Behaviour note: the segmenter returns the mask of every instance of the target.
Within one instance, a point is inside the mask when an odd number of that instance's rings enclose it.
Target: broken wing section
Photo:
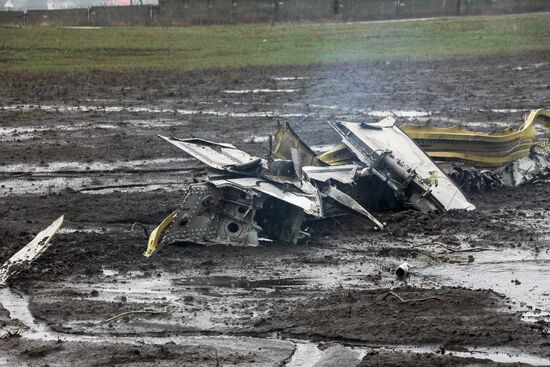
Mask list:
[[[342,136],[343,142],[368,169],[391,187],[398,196],[402,196],[410,205],[422,211],[459,209],[472,210],[476,207],[468,201],[462,192],[446,175],[407,135],[396,126],[393,118],[389,117],[375,124],[341,122],[331,123],[334,129]]]
[[[261,167],[262,160],[236,148],[236,147],[230,144],[212,142],[200,139],[177,139],[159,135],[159,137],[172,144],[197,159],[211,168],[222,171],[238,171],[255,170]]]
[[[0,285],[3,286],[10,277],[28,267],[50,246],[51,240],[58,231],[62,224],[65,216],[61,216],[49,226],[38,234],[33,240],[16,253],[0,267]]]
[[[550,146],[537,146],[533,147],[528,157],[522,158],[496,170],[495,172],[501,180],[504,185],[509,186],[519,186],[540,179],[547,178],[550,174]]]

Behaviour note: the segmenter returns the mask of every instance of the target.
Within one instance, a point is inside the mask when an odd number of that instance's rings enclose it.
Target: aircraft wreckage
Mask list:
[[[328,122],[342,138],[342,142],[326,153],[317,156],[288,125],[278,127],[274,141],[270,136],[270,155],[265,159],[253,156],[228,143],[219,143],[198,139],[181,139],[159,136],[205,164],[206,168],[195,177],[196,183],[190,185],[180,207],[167,216],[150,235],[147,249],[144,255],[148,257],[156,251],[158,246],[179,242],[188,242],[202,244],[225,244],[241,246],[258,246],[260,239],[296,243],[309,234],[302,230],[305,222],[354,213],[362,216],[380,230],[385,226],[368,210],[386,208],[413,208],[425,212],[443,212],[449,210],[472,210],[476,207],[467,200],[460,186],[471,183],[488,182],[492,184],[516,186],[550,174],[550,148],[547,141],[536,141],[535,123],[549,123],[550,113],[541,109],[530,113],[520,130],[509,129],[492,133],[473,132],[460,127],[446,128],[406,125],[399,129],[394,118],[389,117],[375,123]],[[434,160],[443,163],[450,161],[463,163],[445,171]]]
[[[288,125],[280,126],[273,141],[270,137],[270,153],[267,159],[255,157],[229,144],[196,139],[162,138],[205,164],[206,168],[196,175],[194,184],[189,185],[181,206],[168,215],[150,235],[147,250],[144,255],[148,257],[161,245],[179,242],[257,246],[262,239],[295,243],[309,235],[303,228],[306,222],[352,213],[364,216],[375,228],[383,229],[384,225],[368,209],[414,208],[420,211],[474,210],[473,206],[462,192],[496,186],[517,186],[550,176],[550,142],[536,137],[535,123],[550,127],[550,111],[539,109],[528,114],[521,128],[486,133],[467,130],[459,126],[444,128],[404,124],[400,129],[393,118],[389,117],[377,123],[329,122],[343,141],[324,154],[316,155]],[[61,226],[64,219],[62,215],[0,267],[0,287],[5,286],[7,279],[28,267],[51,245],[51,240]]]
[[[363,216],[380,230],[385,226],[369,212],[366,208],[408,206],[423,211],[444,211],[452,209],[471,210],[475,208],[453,182],[395,123],[393,118],[389,117],[377,123],[363,123],[335,122],[330,124],[342,138],[342,142],[352,155],[344,164],[332,165],[319,159],[288,125],[279,127],[268,159],[259,158],[237,149],[233,145],[196,139],[178,139],[160,136],[165,140],[202,162],[207,168],[188,189],[182,205],[168,216],[151,234],[145,256],[149,256],[156,250],[159,243],[190,242],[202,244],[226,244],[244,246],[258,246],[260,237],[278,241],[295,243],[308,234],[301,230],[305,221],[327,218],[353,212]]]

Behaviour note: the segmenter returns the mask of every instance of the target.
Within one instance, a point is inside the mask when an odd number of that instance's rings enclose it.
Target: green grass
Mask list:
[[[293,24],[260,24],[180,28],[140,27],[91,29],[40,28],[5,28],[0,30],[0,72],[15,71],[29,71],[33,72],[101,69],[114,70],[156,69],[175,69],[184,70],[214,68],[233,68],[258,65],[283,65],[369,60],[424,59],[441,59],[470,56],[515,54],[538,50],[550,50],[550,12],[526,15],[454,18],[438,20],[394,22]]]

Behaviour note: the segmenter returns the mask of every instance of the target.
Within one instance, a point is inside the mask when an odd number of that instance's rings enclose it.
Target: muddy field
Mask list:
[[[550,53],[426,62],[363,63],[200,72],[78,73],[67,75],[0,75],[0,263],[8,258],[62,213],[66,222],[51,248],[27,271],[10,280],[10,288],[0,289],[0,365],[51,365],[366,366],[550,365],[550,183],[541,182],[518,188],[468,195],[477,208],[476,212],[450,212],[440,216],[409,211],[375,213],[389,225],[380,233],[360,218],[350,217],[310,224],[311,240],[296,246],[265,242],[258,248],[167,246],[148,259],[142,257],[148,239],[137,221],[150,231],[181,202],[197,162],[155,136],[196,137],[231,143],[263,158],[278,121],[287,122],[318,152],[339,141],[326,120],[377,120],[394,113],[403,122],[449,125],[459,123],[484,130],[519,123],[527,110],[550,106]],[[394,268],[405,260],[412,265],[412,275],[403,281],[395,279]],[[150,311],[106,321],[111,317],[127,311]],[[409,301],[401,303],[390,291]]]

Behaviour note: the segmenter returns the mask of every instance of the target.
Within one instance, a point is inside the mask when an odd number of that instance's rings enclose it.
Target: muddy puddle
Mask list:
[[[540,320],[549,321],[550,303],[550,251],[546,250],[536,253],[531,251],[509,249],[466,253],[450,255],[447,263],[429,264],[418,262],[412,262],[413,272],[410,283],[415,284],[415,278],[419,275],[438,285],[457,286],[473,289],[491,289],[509,298],[512,309],[522,312],[526,321],[536,321]]]
[[[103,161],[87,162],[52,162],[41,164],[14,164],[0,165],[0,196],[8,196],[26,194],[39,195],[55,193],[67,189],[96,194],[107,194],[115,191],[128,192],[144,192],[162,189],[169,191],[181,190],[189,180],[189,172],[197,165],[191,158],[167,158],[160,159],[107,162]]]
[[[283,360],[283,365],[287,367],[333,366],[337,365],[354,366],[358,365],[369,352],[395,352],[441,354],[441,349],[437,346],[393,346],[352,344],[330,341],[319,343],[307,340],[294,338],[282,339],[276,335],[270,337],[230,336],[208,336],[204,335],[188,336],[171,335],[167,336],[153,336],[147,335],[137,336],[113,335],[105,332],[91,333],[85,335],[68,333],[51,330],[45,323],[36,319],[29,310],[29,298],[2,287],[0,294],[4,308],[8,310],[12,318],[21,321],[25,326],[25,330],[21,331],[21,336],[26,339],[41,341],[101,343],[105,342],[138,345],[148,344],[159,345],[170,343],[187,346],[194,345],[209,346],[234,352],[245,351],[249,349],[259,349],[272,356]],[[465,348],[461,351],[448,351],[447,354],[461,358],[474,358],[485,359],[501,363],[524,363],[535,366],[550,365],[550,359],[540,357],[520,352],[510,348],[479,348]],[[154,288],[160,283],[152,281],[152,288],[142,289],[147,294],[154,293]],[[2,362],[9,362],[10,358],[5,358]],[[107,276],[116,274],[106,271]]]
[[[65,212],[67,221],[50,248],[28,271],[13,279],[13,287],[27,292],[22,297],[6,289],[0,290],[0,303],[17,319],[28,326],[22,337],[4,341],[9,347],[0,351],[0,365],[30,364],[39,361],[23,354],[47,341],[63,340],[67,355],[55,350],[43,361],[53,366],[69,354],[94,361],[93,345],[103,354],[122,357],[122,362],[139,365],[142,356],[170,364],[170,347],[189,355],[186,345],[203,346],[195,361],[217,353],[228,358],[219,365],[260,366],[355,366],[372,352],[395,353],[397,362],[404,353],[440,355],[443,345],[452,356],[550,366],[543,344],[548,334],[540,336],[550,313],[547,188],[535,187],[476,195],[476,213],[438,217],[380,213],[390,223],[385,233],[374,233],[358,222],[321,225],[313,239],[302,246],[263,245],[255,248],[164,247],[149,261],[142,259],[148,241],[141,228],[128,230],[136,219],[152,230],[178,202],[194,163],[156,139],[157,134],[227,141],[262,157],[277,120],[291,123],[317,153],[330,149],[335,140],[326,126],[326,120],[373,121],[395,115],[399,122],[445,126],[460,124],[481,130],[522,125],[522,115],[547,100],[545,78],[547,54],[530,54],[507,61],[499,57],[481,60],[348,65],[340,69],[293,67],[190,74],[156,73],[55,76],[8,76],[2,93],[0,139],[6,152],[0,171],[1,256],[8,258],[53,214],[48,210]],[[478,331],[467,323],[473,313],[460,302],[479,298],[498,306]],[[429,255],[408,248],[417,242],[430,243],[449,233],[461,240],[460,251],[475,245],[491,251],[453,252],[437,246],[423,248]],[[442,295],[442,301],[424,302],[402,308],[395,297],[377,301],[378,294],[393,289],[403,298]],[[318,324],[307,319],[292,319],[293,310],[312,307],[311,315],[329,315]],[[411,327],[392,339],[375,331],[404,322]],[[404,283],[395,278],[395,267],[406,260],[413,266],[410,277]],[[287,332],[273,321],[278,313],[299,326]],[[133,314],[108,322],[104,321],[120,313],[147,309],[167,312],[156,314]],[[499,79],[487,73],[488,65],[499,65]],[[492,289],[505,297],[469,289]],[[160,346],[153,354],[142,352],[150,345]],[[444,314],[447,307],[456,310],[457,318]],[[534,211],[519,216],[517,206]],[[456,337],[447,347],[449,328]],[[71,349],[71,344],[84,343],[83,349]],[[202,364],[215,366],[217,356]],[[539,134],[548,134],[548,129],[537,126]],[[358,333],[344,334],[358,324]]]
[[[263,107],[279,105],[280,109],[258,110],[257,104],[242,102],[232,102],[238,106],[255,106],[252,111],[240,111],[227,108],[227,101],[214,102],[210,101],[192,101],[195,104],[219,105],[218,109],[197,109],[183,108],[179,106],[167,107],[157,107],[127,106],[123,105],[115,106],[85,105],[8,105],[0,106],[0,111],[24,112],[35,111],[40,111],[60,113],[84,113],[88,112],[119,113],[124,112],[128,113],[173,114],[187,116],[200,115],[222,117],[249,118],[276,117],[286,118],[307,117],[317,117],[328,118],[332,116],[348,119],[355,119],[365,116],[377,118],[383,118],[391,116],[407,120],[427,121],[429,117],[443,121],[469,124],[463,121],[446,117],[438,111],[394,109],[388,110],[381,110],[333,105],[326,105],[311,103],[283,103],[279,104],[263,103]],[[260,89],[256,90],[227,90],[223,93],[230,94],[281,93],[287,93],[299,91],[294,89],[284,90],[277,90]],[[34,130],[39,131],[45,127],[37,127],[35,128],[8,128],[0,131],[0,136],[16,135],[25,138],[24,133],[30,133]],[[93,128],[93,126],[67,126],[66,130],[73,130],[86,127]],[[167,126],[160,123],[153,123],[153,126]],[[106,124],[104,128],[112,128],[116,126]],[[508,113],[520,112],[519,110]]]

